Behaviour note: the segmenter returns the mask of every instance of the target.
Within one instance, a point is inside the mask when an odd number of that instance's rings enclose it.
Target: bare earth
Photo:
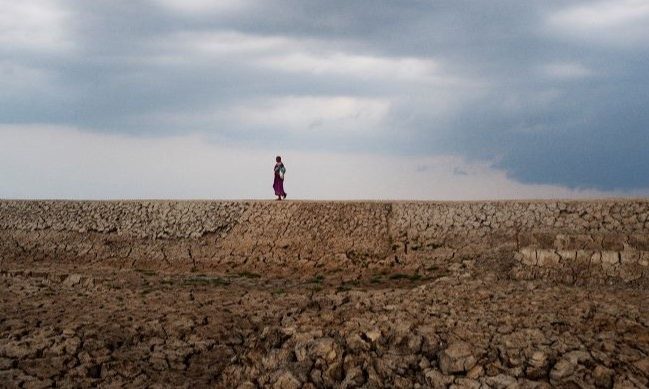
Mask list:
[[[224,274],[160,273],[149,270],[116,270],[112,268],[30,265],[29,270],[5,263],[0,278],[0,383],[5,387],[176,386],[259,387],[448,387],[596,387],[643,388],[649,383],[649,292],[627,288],[550,285],[546,282],[498,280],[496,274],[469,261],[442,272],[432,269],[423,275],[397,273],[369,274],[343,283],[344,275],[335,270],[312,277],[275,278],[248,272]]]
[[[0,387],[225,387],[322,388],[326,387],[539,388],[649,388],[649,199],[611,200],[589,201],[427,202],[117,201],[113,202],[0,200]]]

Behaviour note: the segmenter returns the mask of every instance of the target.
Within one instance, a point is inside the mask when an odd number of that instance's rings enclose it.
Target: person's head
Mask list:
[[[277,156],[276,158],[276,162],[279,162],[277,163],[281,162],[281,156]]]

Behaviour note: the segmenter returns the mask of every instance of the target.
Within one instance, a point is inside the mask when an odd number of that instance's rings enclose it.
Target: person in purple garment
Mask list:
[[[287,194],[284,190],[283,186],[284,176],[286,170],[281,160],[281,156],[276,156],[276,164],[274,168],[274,181],[273,186],[277,199],[275,200],[280,200],[285,199]]]

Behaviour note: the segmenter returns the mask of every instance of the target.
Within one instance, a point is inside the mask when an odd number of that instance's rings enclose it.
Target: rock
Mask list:
[[[274,370],[278,368],[287,358],[289,354],[288,355],[288,350],[271,349],[261,360],[263,368],[270,370]]]
[[[557,267],[560,261],[560,256],[552,250],[537,250],[537,262],[539,266],[546,267]]]
[[[633,365],[641,371],[648,375],[649,375],[649,356],[645,358],[641,359],[633,363]]]
[[[300,389],[301,385],[300,381],[295,378],[292,373],[287,371],[283,371],[285,372],[281,373],[275,382],[272,387],[275,389]]]
[[[424,370],[424,377],[427,385],[431,388],[442,388],[446,389],[448,385],[449,385],[454,381],[454,377],[452,376],[445,375],[441,373],[437,370],[429,368],[429,369]]]
[[[616,375],[613,386],[614,389],[632,389],[641,388],[645,389],[645,388],[649,387],[649,382],[646,378],[642,378],[629,374],[625,374],[621,375]]]
[[[474,366],[477,361],[472,352],[472,346],[465,342],[455,342],[448,346],[445,350],[440,353],[439,359],[439,363],[441,371],[446,374],[466,372]]]
[[[614,371],[601,365],[597,365],[594,369],[592,374],[595,385],[600,388],[609,388],[612,386],[613,382]]]
[[[81,282],[82,276],[79,274],[72,274],[68,276],[63,283],[64,285],[69,286],[73,286],[77,285]]]
[[[547,376],[548,370],[548,358],[546,354],[540,351],[535,351],[530,358],[526,370],[526,375],[533,379],[537,379],[542,378]]]
[[[374,330],[367,331],[365,334],[365,335],[371,342],[376,343],[381,337],[381,331],[378,329],[372,329]]]
[[[265,348],[268,349],[276,348],[280,347],[285,338],[285,336],[282,330],[276,327],[265,327],[263,330],[260,338],[264,341],[263,343]]]
[[[503,374],[499,374],[493,377],[488,377],[483,381],[490,387],[496,389],[504,389],[508,388],[513,387],[517,384],[516,378]]]
[[[565,359],[560,359],[554,366],[550,372],[550,376],[551,380],[556,381],[560,381],[569,376],[573,373],[576,365]]]
[[[512,385],[512,388],[529,389],[552,389],[552,386],[546,382],[540,381],[535,381],[524,379],[519,379],[516,384]]]
[[[585,362],[592,360],[591,354],[587,352],[582,350],[575,350],[577,351],[573,351],[566,353],[562,358],[566,359],[572,363],[573,365],[582,364]]]
[[[411,335],[406,337],[406,343],[403,348],[404,348],[406,352],[414,355],[419,353],[421,349],[422,341],[423,339],[421,335]]]
[[[418,333],[422,336],[422,340],[421,351],[424,355],[430,358],[435,358],[440,350],[440,340],[439,336],[435,333],[435,328],[431,326],[423,326],[418,329]]]
[[[625,249],[624,251],[620,252],[620,262],[623,264],[633,264],[637,263],[638,259],[641,255],[637,252],[638,251]]]
[[[642,253],[642,255],[638,261],[638,263],[640,266],[647,267],[649,266],[649,253],[645,252],[646,253]]]
[[[450,389],[479,389],[481,386],[480,382],[467,378],[457,378],[454,382],[450,387]]]
[[[472,379],[476,379],[484,375],[484,370],[483,366],[479,365],[476,365],[467,372],[466,377]]]
[[[519,252],[520,258],[519,260],[524,264],[529,266],[533,266],[537,264],[537,259],[536,252],[534,249],[528,248],[522,248]]]
[[[532,366],[539,367],[547,365],[547,361],[548,359],[546,354],[540,351],[535,351],[532,355],[528,363]]]
[[[348,349],[352,351],[357,353],[363,351],[368,351],[370,348],[370,344],[363,340],[360,335],[356,334],[350,334],[346,339],[346,344]]]
[[[344,388],[351,387],[357,387],[363,385],[365,382],[365,378],[364,378],[362,369],[356,366],[347,369],[344,380],[341,386]]]
[[[319,358],[324,360],[328,362],[331,362],[335,360],[339,354],[337,345],[333,339],[327,337],[313,340],[309,346],[309,355],[314,358]]]
[[[338,362],[333,362],[329,366],[323,374],[323,382],[327,387],[331,387],[339,385],[340,381],[342,381],[344,372],[342,363]]]
[[[603,264],[610,265],[614,265],[619,263],[620,259],[620,254],[616,251],[602,251],[601,254],[601,261]]]

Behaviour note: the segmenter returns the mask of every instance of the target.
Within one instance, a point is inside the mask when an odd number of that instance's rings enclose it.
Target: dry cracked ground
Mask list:
[[[1,263],[0,274],[0,385],[4,387],[42,388],[49,387],[272,387],[277,388],[376,387],[535,388],[558,387],[643,388],[649,385],[649,293],[646,289],[617,286],[570,286],[540,281],[514,281],[501,276],[468,260],[443,271],[434,269],[416,275],[391,272],[355,275],[336,269],[315,275],[287,277],[241,272],[200,274],[68,265]]]

